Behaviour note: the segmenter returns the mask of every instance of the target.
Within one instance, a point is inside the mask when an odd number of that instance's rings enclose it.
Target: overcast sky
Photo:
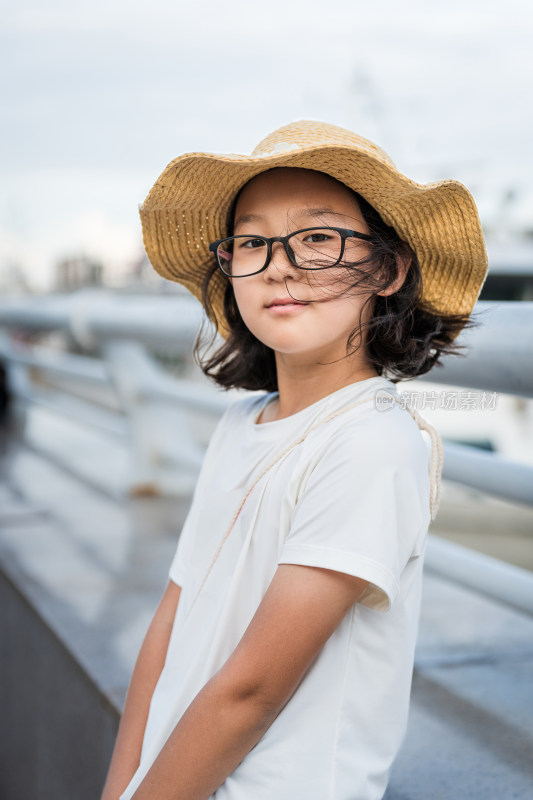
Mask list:
[[[54,259],[77,249],[118,260],[132,256],[141,245],[137,207],[167,163],[184,151],[249,152],[268,131],[297,118],[324,119],[360,132],[385,148],[401,170],[419,182],[452,177],[463,181],[472,190],[485,220],[497,213],[499,199],[508,188],[516,191],[514,219],[528,221],[533,181],[533,56],[533,6],[524,0],[403,0],[317,2],[313,0],[274,0],[270,2],[134,0],[47,0],[11,0],[1,5],[0,59],[3,78],[1,111],[0,260],[19,258],[38,275],[46,275]]]

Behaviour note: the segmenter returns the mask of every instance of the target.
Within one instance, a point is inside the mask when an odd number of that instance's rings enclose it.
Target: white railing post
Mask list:
[[[187,494],[192,491],[203,457],[203,450],[194,440],[185,415],[179,406],[153,395],[153,389],[160,379],[159,371],[142,345],[136,341],[112,341],[104,345],[103,352],[109,373],[130,425],[130,444],[132,452],[129,486],[131,494]]]

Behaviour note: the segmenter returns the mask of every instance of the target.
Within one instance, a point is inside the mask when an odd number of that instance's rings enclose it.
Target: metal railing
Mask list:
[[[204,383],[171,377],[153,356],[153,351],[188,360],[202,317],[200,305],[190,297],[129,296],[97,292],[84,292],[73,295],[13,298],[0,301],[0,358],[7,363],[11,390],[21,403],[41,405],[127,442],[132,453],[131,492],[148,487],[156,493],[168,491],[173,484],[173,470],[189,474],[193,485],[203,457],[204,447],[194,438],[188,415],[202,413],[216,421],[234,398]],[[443,367],[434,368],[424,379],[439,383],[533,398],[533,302],[477,303],[474,315],[484,323],[479,329],[464,331],[457,340],[469,349],[464,357],[443,358]],[[443,479],[454,481],[504,499],[533,506],[533,466],[514,462],[494,453],[444,440]],[[29,338],[52,332],[61,332],[68,342],[93,354],[87,356],[24,342]],[[442,563],[464,563],[464,556],[448,541],[439,549],[428,549],[428,568],[441,571]],[[116,408],[107,408],[80,395],[79,387],[104,387],[114,393]],[[518,594],[523,598],[522,607],[533,613],[533,576],[526,572]],[[504,584],[488,577],[486,582],[499,592]],[[457,581],[466,582],[466,572],[454,568]],[[488,568],[486,559],[480,568],[483,576]],[[477,553],[467,557],[476,563]],[[175,435],[168,437],[169,424]],[[442,547],[450,556],[442,557]],[[75,380],[78,390],[71,390]]]

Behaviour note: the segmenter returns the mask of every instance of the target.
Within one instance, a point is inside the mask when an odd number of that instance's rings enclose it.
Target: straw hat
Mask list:
[[[277,167],[299,167],[327,173],[364,197],[412,248],[418,256],[423,278],[423,298],[442,312],[471,314],[487,274],[488,262],[479,216],[473,197],[464,185],[452,179],[420,185],[400,173],[387,153],[365,138],[338,126],[316,121],[298,121],[280,128],[261,141],[250,155],[201,153],[188,153],[172,161],[157,180],[140,209],[144,243],[150,261],[159,275],[182,284],[200,300],[203,278],[213,262],[213,255],[208,249],[209,243],[227,235],[228,214],[236,194],[252,178],[262,172]],[[221,335],[229,333],[222,306],[227,280],[219,270],[212,279],[210,297]]]

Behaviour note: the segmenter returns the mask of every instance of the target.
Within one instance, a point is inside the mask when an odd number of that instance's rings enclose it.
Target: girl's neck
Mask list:
[[[278,381],[279,396],[276,401],[268,404],[260,418],[260,422],[269,422],[278,420],[295,414],[336,391],[354,383],[374,377],[378,377],[376,370],[369,364],[354,363],[352,359],[346,358],[337,363],[318,365],[314,364],[304,365],[289,364],[285,358],[276,354],[276,361]]]

